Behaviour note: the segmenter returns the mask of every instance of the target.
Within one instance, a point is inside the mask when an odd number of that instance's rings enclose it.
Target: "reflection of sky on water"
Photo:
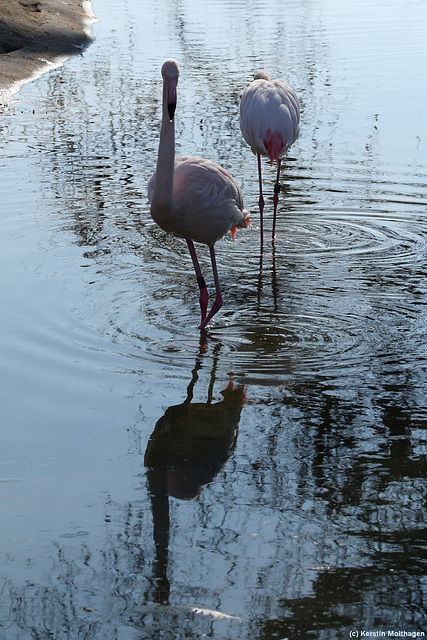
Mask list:
[[[0,180],[2,191],[2,354],[9,370],[2,383],[3,445],[0,474],[7,517],[2,528],[5,552],[0,556],[6,604],[0,606],[0,622],[21,640],[46,635],[152,638],[172,627],[177,637],[338,638],[354,627],[420,629],[424,603],[423,562],[426,394],[425,367],[425,142],[422,128],[426,89],[424,3],[320,2],[217,2],[208,4],[159,2],[149,8],[132,0],[94,4],[96,41],[82,56],[22,91],[22,102],[0,122],[3,135]],[[204,345],[199,343],[197,293],[189,259],[181,242],[159,232],[147,214],[146,185],[154,166],[158,141],[161,62],[172,54],[181,64],[176,136],[182,153],[200,153],[224,164],[240,181],[255,229],[217,244],[225,305]],[[238,104],[245,86],[259,66],[285,78],[296,88],[303,106],[302,133],[283,168],[277,247],[259,270],[256,162],[238,131]],[[167,499],[168,526],[160,530],[168,549],[153,539],[153,510],[144,458],[150,439],[185,409],[191,431],[193,409],[219,406],[231,379],[236,390],[245,387],[246,401],[237,419],[228,420],[229,442],[196,500]],[[180,462],[168,440],[168,464],[175,472]],[[193,607],[236,616],[240,621],[196,612]],[[265,164],[265,192],[275,177]]]

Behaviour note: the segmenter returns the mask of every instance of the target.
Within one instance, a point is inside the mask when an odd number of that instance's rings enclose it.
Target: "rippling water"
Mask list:
[[[425,521],[427,337],[426,298],[427,217],[425,112],[427,79],[425,29],[427,10],[423,1],[302,2],[221,0],[210,4],[161,0],[149,7],[134,0],[93,2],[96,41],[84,54],[22,89],[14,106],[0,116],[1,260],[2,445],[0,479],[4,518],[0,554],[0,638],[251,638],[348,638],[353,631],[427,631],[425,624]],[[240,182],[254,227],[216,244],[225,305],[203,339],[198,333],[198,293],[185,242],[165,235],[150,219],[145,186],[155,167],[159,131],[162,61],[176,56],[181,66],[176,124],[178,152],[204,155],[222,163]],[[301,135],[283,164],[275,248],[268,245],[260,263],[256,161],[239,133],[239,99],[254,72],[262,67],[289,81],[302,103]],[[263,163],[267,235],[271,228],[274,169]],[[207,251],[201,247],[201,262],[212,287]]]

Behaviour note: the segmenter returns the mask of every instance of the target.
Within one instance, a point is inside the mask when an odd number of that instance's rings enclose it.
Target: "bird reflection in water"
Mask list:
[[[203,486],[211,482],[223,467],[235,449],[241,412],[246,400],[245,391],[243,385],[234,385],[232,378],[221,393],[223,397],[221,401],[213,402],[213,394],[218,356],[217,348],[214,358],[206,402],[192,402],[194,387],[198,380],[198,373],[202,365],[200,353],[193,368],[191,381],[188,386],[186,398],[182,404],[169,407],[157,423],[147,445],[144,462],[147,469],[147,475],[153,514],[153,532],[155,547],[154,575],[156,586],[153,598],[156,603],[168,604],[170,587],[167,574],[170,519],[169,514],[169,496],[182,500],[192,500],[199,496]]]

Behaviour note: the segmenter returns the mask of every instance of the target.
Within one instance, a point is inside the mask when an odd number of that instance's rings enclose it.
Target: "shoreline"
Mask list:
[[[97,21],[90,0],[0,0],[0,109],[6,108],[23,85],[60,66],[69,58],[80,53],[93,42],[92,25]]]

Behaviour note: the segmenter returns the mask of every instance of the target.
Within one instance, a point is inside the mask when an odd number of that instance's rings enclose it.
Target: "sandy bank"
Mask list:
[[[68,58],[80,52],[92,42],[91,26],[95,19],[89,0],[0,0],[0,107],[9,104],[12,96],[25,83],[60,65]]]

